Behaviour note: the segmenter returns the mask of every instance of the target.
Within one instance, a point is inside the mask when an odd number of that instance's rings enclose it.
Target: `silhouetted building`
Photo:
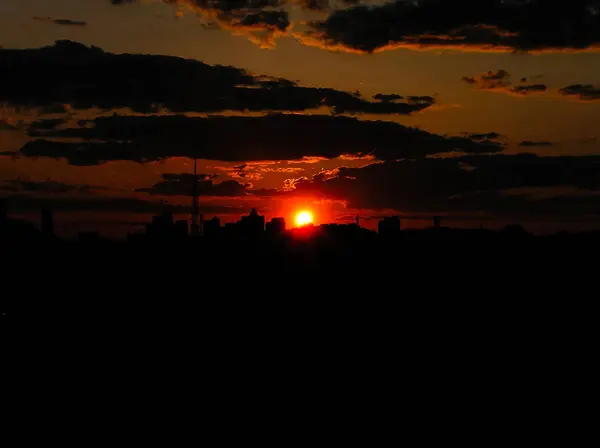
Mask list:
[[[243,216],[240,225],[241,232],[243,237],[251,238],[260,236],[260,235],[264,234],[265,228],[265,220],[264,216],[259,215],[254,207],[251,212],[248,216]]]
[[[8,220],[8,211],[6,201],[5,199],[0,199],[0,225]]]
[[[266,231],[267,235],[272,236],[278,236],[284,234],[286,229],[286,224],[284,218],[273,218],[270,222],[266,224]]]
[[[203,233],[204,237],[209,238],[214,238],[218,237],[221,229],[221,225],[219,217],[213,217],[212,219],[204,222],[203,229]]]
[[[169,211],[165,211],[163,214],[153,217],[152,222],[146,226],[146,233],[149,238],[154,239],[168,239],[174,235],[174,227],[173,216]]]
[[[188,221],[186,220],[180,220],[175,223],[174,231],[177,238],[183,239],[188,237]]]
[[[434,216],[433,219],[433,227],[437,229],[441,228],[441,224],[442,218],[441,216]]]
[[[386,217],[378,223],[378,233],[382,236],[395,236],[399,234],[401,229],[401,220],[397,215],[392,217]]]
[[[48,209],[47,207],[42,210],[41,220],[41,224],[42,234],[47,237],[50,237],[54,235],[54,225],[53,214],[52,210]]]

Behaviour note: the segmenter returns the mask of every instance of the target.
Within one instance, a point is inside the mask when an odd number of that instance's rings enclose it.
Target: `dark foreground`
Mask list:
[[[146,321],[163,326],[182,320],[201,319],[214,313],[232,322],[259,322],[274,314],[294,320],[304,315],[337,322],[358,315],[376,313],[379,319],[402,319],[414,312],[423,312],[443,320],[449,315],[461,317],[479,313],[492,319],[502,315],[526,319],[580,308],[582,313],[597,302],[596,284],[600,238],[595,234],[536,237],[526,234],[441,232],[405,234],[392,238],[291,238],[221,241],[199,240],[116,243],[99,239],[74,243],[58,241],[39,241],[34,244],[4,244],[2,258],[6,309],[42,310],[57,318],[85,315],[91,320],[132,322]],[[217,325],[218,317],[204,324]]]
[[[68,366],[68,374],[60,373],[61,379],[86,391],[113,398],[111,410],[135,389],[140,403],[155,400],[158,387],[186,400],[194,389],[217,397],[209,412],[246,403],[242,414],[257,417],[257,403],[265,404],[265,390],[277,401],[267,403],[277,414],[278,427],[285,428],[284,404],[330,424],[332,412],[328,400],[350,413],[371,414],[378,425],[397,417],[389,407],[399,405],[417,422],[419,437],[433,432],[430,418],[419,418],[423,409],[442,413],[446,426],[435,425],[444,440],[461,426],[448,422],[462,418],[459,409],[467,406],[472,412],[461,435],[478,433],[477,441],[507,432],[501,416],[531,424],[531,419],[557,415],[555,409],[579,409],[563,397],[587,397],[597,338],[597,267],[598,239],[562,236],[553,239],[516,236],[490,239],[377,239],[365,241],[297,240],[137,244],[96,241],[74,244],[57,242],[4,249],[2,338],[7,351],[16,353],[11,366],[28,366],[24,375],[34,385],[59,366]],[[361,404],[366,395],[378,402]],[[492,408],[498,417],[491,417],[485,408]],[[289,429],[284,436],[305,431]],[[54,379],[45,388],[56,390]],[[374,441],[371,431],[364,444]],[[501,427],[489,428],[490,421]]]

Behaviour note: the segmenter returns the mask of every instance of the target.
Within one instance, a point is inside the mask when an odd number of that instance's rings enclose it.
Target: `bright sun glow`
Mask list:
[[[307,211],[301,211],[295,216],[296,225],[300,227],[308,225],[313,223],[313,216],[311,212]]]

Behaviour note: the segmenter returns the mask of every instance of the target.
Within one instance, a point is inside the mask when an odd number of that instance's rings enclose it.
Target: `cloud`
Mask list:
[[[542,84],[532,84],[530,85],[518,85],[512,87],[512,92],[518,94],[525,95],[533,93],[545,93],[548,89],[546,85]]]
[[[304,177],[286,179],[284,182],[283,189],[285,191],[299,190],[303,186],[312,186],[313,184],[308,178],[303,176]],[[307,189],[305,188],[302,190],[304,191]]]
[[[555,144],[554,143],[547,141],[523,141],[519,143],[520,148],[521,147],[545,147],[552,146]]]
[[[262,172],[266,172],[285,173],[294,173],[306,171],[305,170],[304,168],[294,167],[275,167],[273,168],[260,168],[261,173]]]
[[[165,205],[155,200],[144,200],[136,198],[95,196],[91,197],[68,197],[64,196],[40,197],[16,194],[5,198],[9,209],[16,212],[21,211],[33,211],[38,212],[43,208],[49,208],[57,212],[97,212],[106,213],[110,212],[134,214],[162,213],[165,209]],[[244,204],[237,206],[225,206],[201,203],[199,212],[206,214],[247,214],[252,208]],[[168,208],[174,213],[191,213],[192,209],[191,205],[169,204]]]
[[[597,215],[600,204],[600,156],[565,156],[543,157],[530,154],[515,155],[468,155],[452,158],[423,158],[379,163],[360,168],[341,167],[330,170],[323,170],[310,178],[306,176],[291,177],[285,181],[280,190],[255,189],[232,180],[213,185],[210,175],[203,175],[200,190],[203,196],[234,196],[240,198],[240,205],[252,197],[286,199],[293,197],[342,202],[350,209],[393,210],[405,214],[448,214],[455,215],[475,213],[490,217],[546,216],[569,216],[580,219],[591,213]],[[14,197],[21,204],[10,208],[38,210],[45,205],[60,211],[114,211],[132,213],[159,212],[163,207],[159,202],[128,198],[114,198],[92,195],[76,198],[61,193],[86,191],[94,187],[66,185],[56,182],[54,186],[36,184],[27,193],[55,193],[47,200],[28,194],[19,194]],[[190,196],[193,179],[190,174],[165,174],[162,181],[149,188],[142,188],[137,191],[159,196]],[[204,202],[203,213],[242,213],[241,208],[212,207]],[[190,206],[186,200],[185,205],[172,205],[173,211],[189,214]]]
[[[28,134],[31,136],[36,136],[40,134],[40,131],[48,131],[53,130],[57,127],[62,125],[66,123],[66,120],[62,119],[41,119],[43,120],[38,120],[34,122],[29,125]]]
[[[309,23],[309,29],[303,36],[304,42],[329,48],[368,53],[399,48],[426,49],[447,49],[473,51],[567,51],[595,49],[600,42],[600,17],[598,0],[581,0],[569,2],[552,2],[544,0],[423,0],[417,1],[397,0],[393,2],[374,6],[360,6],[335,11],[325,19]]]
[[[194,184],[195,178],[193,174],[185,173],[179,174],[167,173],[162,176],[164,180],[148,188],[142,188],[135,190],[138,192],[144,192],[152,195],[173,196],[191,196],[194,189]],[[204,196],[239,197],[247,195],[248,184],[242,184],[233,180],[214,184],[212,179],[215,175],[200,175],[197,184],[197,195]]]
[[[35,16],[37,17],[33,17],[34,20],[53,23],[54,24],[66,26],[87,26],[88,23],[84,21],[73,20],[64,18],[41,17],[40,17]]]
[[[397,101],[405,99],[404,98],[404,97],[399,95],[393,94],[383,94],[379,93],[373,96],[374,99],[379,100],[385,102],[393,102]]]
[[[506,71],[500,68],[499,70],[482,73],[474,77],[463,77],[462,80],[468,84],[475,85],[481,88],[490,89],[498,87],[504,87],[511,86],[507,79],[510,78],[510,74]]]
[[[237,166],[231,167],[216,167],[223,171],[227,172],[230,177],[243,179],[248,180],[257,181],[263,179],[263,175],[257,169],[254,165],[250,164],[242,164]]]
[[[511,80],[511,75],[505,70],[500,69],[495,71],[491,71],[479,74],[473,77],[463,77],[462,81],[478,89],[523,96],[531,94],[544,93],[548,91],[548,87],[544,84],[527,84],[527,78],[521,78],[520,84],[513,84]]]
[[[177,7],[182,15],[188,9],[193,11],[200,17],[209,23],[231,31],[236,34],[244,34],[254,42],[266,48],[274,46],[274,39],[288,31],[291,26],[287,11],[283,8],[285,1],[281,0],[162,0],[163,2]],[[109,0],[111,4],[116,6],[126,4],[141,3],[134,0]]]
[[[333,168],[335,169],[327,170],[323,169],[317,174],[312,177],[312,181],[315,182],[323,182],[327,180],[332,179],[338,176],[340,171],[340,168]],[[343,167],[341,168],[345,168],[347,167]]]
[[[0,185],[0,190],[9,191],[15,193],[23,192],[28,193],[46,193],[55,194],[76,193],[89,194],[96,190],[105,190],[105,187],[94,186],[86,184],[67,184],[62,182],[50,180],[42,181],[33,181],[18,179],[13,180],[8,180],[1,184]]]
[[[43,106],[38,111],[40,115],[66,114],[70,113],[70,105],[60,104],[47,104]]]
[[[285,194],[345,201],[350,208],[387,209],[405,212],[511,212],[511,199],[507,199],[502,195],[507,191],[522,191],[533,188],[553,189],[560,188],[576,188],[584,194],[596,194],[600,205],[600,156],[581,156],[541,157],[529,154],[516,155],[474,155],[451,158],[428,158],[376,164],[361,168],[340,168],[337,176],[323,181],[317,178],[296,180],[293,185],[283,186],[291,191]]]
[[[465,133],[465,136],[470,139],[477,141],[492,140],[497,140],[502,138],[503,136],[502,135],[495,132],[489,132],[487,133]]]
[[[294,3],[305,9],[313,11],[325,11],[330,9],[331,5],[329,0],[293,0]]]
[[[570,85],[566,87],[559,90],[560,94],[567,96],[572,96],[576,97],[579,101],[596,101],[600,100],[600,88],[593,85],[587,84],[577,84],[573,85]]]
[[[143,162],[157,161],[170,157],[196,157],[209,160],[251,162],[260,161],[329,159],[347,155],[373,156],[383,160],[424,157],[428,155],[453,152],[478,153],[500,152],[504,146],[493,142],[479,142],[463,137],[441,136],[391,122],[359,120],[355,118],[318,115],[275,114],[262,117],[228,117],[216,116],[205,118],[178,116],[118,116],[100,117],[88,122],[86,127],[55,129],[46,133],[47,138],[60,138],[61,141],[42,139],[29,142],[20,150],[19,156],[65,158],[72,165],[94,165],[116,160]]]
[[[336,114],[353,114],[360,113],[405,115],[422,111],[436,103],[432,96],[409,96],[405,102],[370,101],[357,94],[326,88],[305,87],[286,79],[254,75],[242,69],[229,66],[213,66],[197,61],[167,56],[106,53],[101,49],[69,41],[58,41],[52,46],[38,49],[18,50],[0,49],[0,69],[3,79],[0,89],[0,100],[11,106],[50,109],[59,112],[66,109],[65,105],[78,109],[98,108],[103,109],[129,108],[138,113],[153,113],[164,110],[180,113],[190,112],[211,113],[230,111],[246,112],[285,111],[303,111],[328,107]]]

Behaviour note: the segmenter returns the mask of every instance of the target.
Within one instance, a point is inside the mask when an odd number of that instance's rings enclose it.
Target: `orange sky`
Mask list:
[[[480,133],[493,131],[503,135],[507,153],[521,152],[518,143],[524,140],[554,142],[553,147],[531,147],[526,151],[544,155],[569,155],[600,154],[600,141],[596,140],[600,118],[600,101],[584,103],[561,96],[557,89],[570,84],[600,83],[600,54],[595,52],[571,53],[524,54],[395,49],[368,55],[329,51],[305,44],[293,34],[302,31],[302,20],[319,17],[319,13],[301,11],[297,6],[290,6],[294,20],[292,31],[276,38],[272,48],[262,48],[242,33],[234,34],[228,30],[202,26],[206,19],[187,9],[177,9],[161,2],[115,7],[102,0],[3,0],[0,4],[0,45],[4,48],[35,48],[52,44],[55,40],[66,39],[100,47],[110,53],[149,53],[197,59],[209,64],[223,64],[297,81],[302,85],[328,87],[351,92],[359,90],[365,98],[383,92],[405,95],[429,95],[436,98],[438,105],[411,116],[363,116],[359,118],[394,121],[438,134]],[[39,181],[50,179],[76,184],[85,183],[107,187],[121,195],[133,195],[132,190],[159,182],[163,173],[190,172],[190,160],[178,158],[147,164],[116,162],[90,167],[71,166],[64,160],[0,157],[0,181],[18,178]],[[506,70],[515,79],[537,77],[550,88],[546,94],[520,97],[496,91],[482,91],[461,81],[462,76],[471,76],[499,69]],[[374,161],[334,159],[315,163],[290,163],[282,160],[272,167],[281,169],[261,172],[259,177],[248,181],[256,188],[282,188],[287,178],[314,175],[340,166],[361,167]],[[9,107],[2,109],[0,118],[14,124],[18,131],[0,130],[0,151],[16,151],[28,140],[24,132],[27,124],[36,118],[31,112],[17,111]],[[218,174],[221,180],[235,179],[228,170],[237,163],[201,160],[199,171]],[[334,204],[313,204],[317,220],[329,220],[349,213]],[[270,215],[281,213],[292,217],[296,203],[282,205],[280,200],[269,200]],[[33,16],[71,19],[88,22],[87,26],[62,26],[47,21],[33,20]],[[93,117],[99,111],[80,111],[71,120]],[[284,168],[297,168],[296,172],[285,172]],[[172,199],[185,202],[187,198]]]

